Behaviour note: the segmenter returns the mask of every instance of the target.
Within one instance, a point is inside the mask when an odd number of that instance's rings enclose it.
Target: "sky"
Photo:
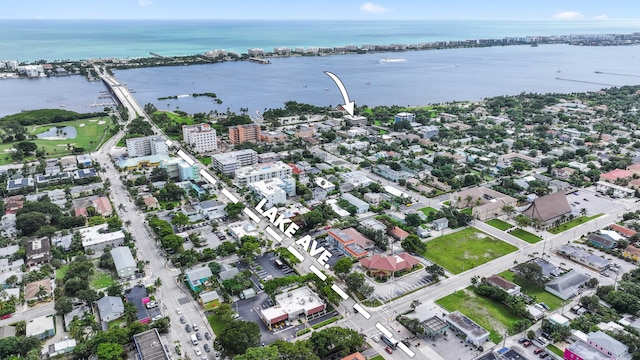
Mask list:
[[[430,0],[227,0],[18,0],[3,2],[0,19],[193,19],[262,20],[556,20],[560,21],[621,19],[640,18],[640,1],[635,0]]]

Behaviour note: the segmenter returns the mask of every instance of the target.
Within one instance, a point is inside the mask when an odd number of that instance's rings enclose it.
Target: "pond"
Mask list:
[[[66,126],[62,127],[52,127],[47,131],[36,135],[39,139],[54,140],[58,140],[75,139],[77,135],[77,130],[72,126]]]

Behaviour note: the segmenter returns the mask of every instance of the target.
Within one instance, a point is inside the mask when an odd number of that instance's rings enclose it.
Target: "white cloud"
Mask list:
[[[140,6],[144,7],[152,5],[152,1],[150,0],[138,0],[139,7]]]
[[[365,12],[372,13],[383,13],[388,12],[388,9],[387,9],[381,5],[372,3],[371,2],[367,2],[360,5],[360,10]]]
[[[585,17],[580,13],[575,11],[567,11],[563,12],[557,13],[552,16],[552,18],[565,20],[566,19],[581,19]]]
[[[608,16],[606,14],[603,14],[595,16],[594,15],[594,19],[599,20],[604,20],[608,19]]]

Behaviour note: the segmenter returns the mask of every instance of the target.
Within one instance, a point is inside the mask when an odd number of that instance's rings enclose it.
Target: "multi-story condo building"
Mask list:
[[[248,184],[259,181],[274,178],[286,178],[292,176],[292,168],[286,164],[280,161],[273,163],[263,163],[248,167],[245,167],[235,170],[235,181],[238,186],[245,186]]]
[[[212,160],[212,167],[219,172],[226,175],[233,175],[238,168],[254,165],[258,163],[258,155],[256,151],[249,149],[235,151],[219,154],[211,156]]]
[[[146,137],[130,138],[126,140],[127,151],[130,158],[153,155],[164,155],[168,154],[168,147],[166,143],[166,139],[161,136],[148,136]]]
[[[196,124],[192,125],[184,125],[182,126],[184,142],[192,147],[195,152],[200,153],[210,152],[217,150],[217,144],[216,131],[207,124]]]
[[[403,120],[405,120],[409,122],[411,122],[415,121],[415,114],[412,113],[402,112],[395,115],[395,122],[397,123]]]
[[[257,124],[247,124],[241,125],[233,126],[229,128],[229,142],[232,144],[239,144],[245,142],[258,142],[260,139],[260,126]]]

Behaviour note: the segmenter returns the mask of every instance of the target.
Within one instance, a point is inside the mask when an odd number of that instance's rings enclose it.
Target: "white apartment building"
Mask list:
[[[217,171],[223,174],[228,175],[233,175],[238,168],[254,165],[258,163],[258,155],[256,151],[249,149],[234,151],[210,156],[212,159],[212,167]]]
[[[192,125],[182,125],[183,133],[183,139],[186,144],[191,145],[194,151],[198,153],[203,153],[217,150],[217,144],[216,131],[207,124],[196,124]]]
[[[273,163],[264,163],[238,169],[235,172],[235,181],[237,185],[241,187],[256,182],[263,180],[275,178],[287,178],[292,176],[292,168],[286,164],[280,161]]]
[[[102,224],[91,227],[80,229],[80,232],[82,236],[82,245],[85,250],[90,249],[94,251],[100,251],[109,246],[115,247],[124,245],[125,236],[122,230],[109,233],[103,233],[100,231],[105,231],[109,225],[106,224]]]
[[[267,201],[263,208],[267,209],[272,207],[278,204],[286,204],[286,193],[278,184],[283,182],[279,179],[275,178],[273,179],[263,180],[249,184],[249,188],[254,192],[261,198],[267,199]]]
[[[160,136],[149,136],[145,137],[132,138],[126,139],[127,153],[130,158],[153,155],[164,155],[168,154],[168,147],[166,143],[166,139]]]

